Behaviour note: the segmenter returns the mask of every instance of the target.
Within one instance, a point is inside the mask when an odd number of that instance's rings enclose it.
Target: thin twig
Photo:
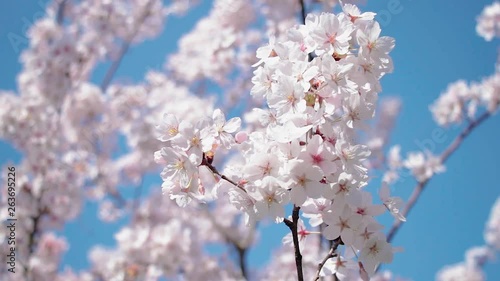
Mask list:
[[[297,227],[298,227],[299,215],[300,207],[294,205],[294,208],[292,212],[292,221],[289,220],[285,218],[284,222],[290,229],[292,233],[293,242],[295,251],[295,258],[298,280],[299,281],[303,281],[304,279],[303,275],[302,262],[302,254],[301,256],[299,241]]]
[[[114,76],[124,56],[127,52],[130,46],[130,42],[126,41],[122,45],[118,54],[118,57],[114,60],[112,64],[106,73],[100,87],[103,92],[106,91],[106,90]]]
[[[138,186],[135,188],[133,205],[132,206],[132,211],[134,215],[137,211],[140,205],[141,198],[144,182],[144,177],[141,177],[139,186]]]
[[[152,0],[151,0],[145,5],[143,13],[140,17],[137,23],[131,33],[125,38],[123,43],[120,49],[117,57],[112,64],[106,73],[100,87],[104,93],[111,82],[122,61],[124,56],[130,48],[131,43],[136,36],[139,31],[141,26],[150,13],[149,10],[153,2]]]
[[[304,24],[305,26],[306,20],[306,16],[307,12],[306,11],[306,7],[304,1],[305,0],[299,0],[299,3],[301,7],[301,12],[302,24]],[[308,56],[308,60],[310,63],[313,59],[313,57],[312,53],[309,53]]]
[[[29,261],[31,256],[34,252],[37,244],[36,237],[39,231],[39,222],[43,214],[45,213],[40,210],[40,213],[33,217],[33,230],[29,233],[28,240],[28,249],[27,264],[23,265],[24,269],[24,274],[25,280],[31,280],[31,274],[29,266]]]
[[[28,251],[28,254],[26,258],[26,264],[23,264],[25,280],[31,281],[33,279],[31,275],[29,264],[30,258],[35,251],[38,243],[37,239],[40,231],[40,221],[44,215],[49,214],[49,210],[45,207],[41,208],[40,206],[42,197],[43,197],[45,189],[42,189],[39,195],[35,197],[35,196],[29,189],[27,192],[36,199],[37,209],[38,213],[33,217],[32,216],[33,222],[32,230],[28,236],[28,243],[27,247]]]
[[[299,0],[300,5],[301,7],[301,11],[302,23],[305,24],[306,14],[306,9],[305,5],[304,0]]]
[[[251,239],[252,234],[255,230],[253,227],[250,231],[246,239],[241,240],[237,237],[231,236],[229,232],[226,231],[226,228],[219,224],[210,212],[206,206],[202,206],[202,209],[205,213],[214,227],[218,232],[219,234],[223,236],[226,241],[227,242],[234,246],[237,252],[238,256],[238,261],[241,272],[245,280],[248,280],[248,273],[246,269],[246,256],[247,250],[249,243],[248,239]]]
[[[248,274],[246,268],[246,258],[247,248],[237,247],[236,248],[236,249],[238,253],[239,266],[243,277],[244,277],[245,280],[248,280]]]
[[[324,243],[324,237],[323,235],[319,235],[318,255],[321,255],[322,251],[323,253]],[[324,225],[325,224],[321,223],[318,228],[320,233],[323,233]],[[328,248],[331,248],[331,245],[329,245]],[[329,242],[331,242],[330,239]]]
[[[451,155],[458,149],[465,139],[474,129],[492,115],[488,112],[485,112],[479,117],[473,121],[471,121],[468,125],[454,140],[446,149],[440,156],[441,163],[444,164]],[[412,209],[415,204],[418,200],[422,192],[427,184],[431,178],[425,180],[418,183],[414,189],[405,207],[401,213],[402,216],[407,217],[409,213]],[[401,220],[396,220],[389,231],[387,237],[387,241],[391,242],[396,234],[400,228],[402,224]]]
[[[342,239],[338,238],[333,241],[333,244],[329,251],[322,261],[318,264],[318,268],[314,279],[312,280],[316,281],[319,280],[320,276],[321,269],[323,268],[328,259],[332,258],[336,256],[336,251],[341,242],[341,240]]]
[[[203,159],[201,165],[208,167],[212,173],[216,174],[217,175],[222,179],[227,181],[240,189],[244,192],[247,193],[247,192],[244,187],[230,179],[226,176],[218,171],[215,166],[214,166],[210,163],[207,161],[205,156],[203,156]]]
[[[64,13],[65,5],[67,0],[62,0],[58,5],[57,9],[56,18],[56,22],[60,25],[62,24],[64,17]]]

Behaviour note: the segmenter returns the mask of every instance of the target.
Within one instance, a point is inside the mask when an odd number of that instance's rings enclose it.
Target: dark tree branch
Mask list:
[[[131,43],[136,36],[139,31],[142,24],[146,19],[149,15],[149,11],[150,7],[154,2],[151,0],[145,5],[143,12],[134,28],[128,36],[127,35],[120,49],[117,57],[112,64],[106,73],[100,87],[104,93],[111,82],[122,61],[124,56],[130,48]]]
[[[104,78],[101,84],[101,89],[103,92],[107,89],[120,65],[122,60],[124,56],[127,52],[130,46],[130,42],[128,41],[127,41],[122,44],[122,45],[118,54],[117,58],[115,59],[110,67],[106,73]]]
[[[306,14],[306,9],[305,5],[304,0],[299,0],[299,1],[301,8],[301,13],[302,23],[305,24]]]
[[[248,273],[246,267],[246,256],[249,243],[249,239],[252,239],[254,228],[251,229],[246,238],[242,240],[237,237],[231,236],[222,225],[219,224],[206,206],[203,206],[202,210],[204,211],[207,216],[214,227],[225,240],[226,241],[233,246],[236,251],[238,255],[238,264],[240,268],[242,275],[246,281],[248,278]]]
[[[244,187],[225,176],[218,171],[215,166],[213,166],[206,158],[204,154],[202,162],[200,165],[205,166],[210,169],[211,172],[219,176],[222,179],[228,181],[228,182],[242,190],[243,192],[247,193],[247,192],[244,188]]]
[[[299,0],[299,2],[301,9],[301,14],[302,24],[306,25],[305,24],[306,16],[307,12],[306,11],[306,7],[304,1],[305,0]],[[313,60],[313,56],[311,52],[310,54],[309,52],[308,57],[309,62]]]
[[[135,214],[139,208],[142,194],[144,177],[141,177],[140,182],[140,184],[135,188],[134,195],[134,199],[132,207],[132,213]]]
[[[295,251],[295,258],[298,280],[299,281],[303,281],[304,279],[303,275],[302,262],[302,255],[301,255],[297,228],[298,228],[299,215],[300,207],[294,205],[294,208],[292,214],[292,221],[288,220],[285,217],[284,222],[290,229],[292,233],[293,242]]]
[[[248,249],[237,246],[236,249],[238,253],[239,266],[243,277],[244,277],[245,280],[248,280],[248,273],[246,267],[246,256],[247,250]]]
[[[66,3],[67,0],[63,0],[61,1],[60,1],[57,8],[56,21],[59,25],[61,25],[63,21],[64,17],[64,11]]]
[[[320,276],[321,269],[323,268],[328,259],[332,258],[336,256],[336,251],[338,247],[341,243],[341,241],[340,237],[332,241],[333,243],[329,251],[322,261],[318,264],[318,268],[314,279],[312,280],[316,281],[319,280]],[[337,276],[333,277],[336,278],[336,277]]]

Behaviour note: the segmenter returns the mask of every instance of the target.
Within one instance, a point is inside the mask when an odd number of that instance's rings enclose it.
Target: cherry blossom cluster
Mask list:
[[[123,227],[115,236],[117,243],[117,249],[106,249],[98,246],[91,251],[89,257],[93,265],[94,272],[104,280],[127,280],[127,278],[136,278],[148,280],[157,280],[161,277],[174,278],[182,278],[186,280],[241,280],[241,274],[238,269],[233,266],[228,257],[222,257],[211,256],[206,253],[204,247],[211,243],[224,243],[227,235],[232,235],[233,239],[245,240],[247,233],[237,230],[223,224],[232,224],[235,212],[231,211],[223,222],[214,220],[208,210],[204,212],[196,208],[187,208],[180,210],[168,197],[152,196],[150,200],[143,204],[130,225]],[[220,266],[222,262],[224,266]]]
[[[384,172],[384,181],[388,183],[392,183],[398,180],[402,173],[402,169],[408,170],[413,177],[419,182],[424,182],[431,178],[433,175],[444,172],[446,169],[440,157],[427,150],[423,152],[419,151],[409,152],[404,160],[400,154],[401,148],[398,144],[389,150],[386,161],[388,169]]]
[[[290,203],[297,207],[304,207],[304,215],[317,215],[316,223],[326,223],[322,234],[329,240],[340,239],[347,249],[353,248],[359,258],[359,270],[372,274],[380,262],[390,262],[394,253],[374,217],[389,209],[394,213],[395,206],[387,191],[383,192],[384,204],[374,205],[370,193],[362,189],[368,183],[368,171],[362,162],[371,154],[367,146],[355,143],[355,133],[373,116],[378,94],[381,90],[379,79],[392,71],[392,62],[389,53],[395,45],[392,38],[380,36],[381,30],[372,13],[362,13],[354,5],[345,5],[344,12],[337,15],[328,13],[307,16],[305,23],[287,31],[287,40],[282,42],[272,39],[268,45],[258,49],[251,94],[257,99],[265,100],[270,109],[255,109],[251,132],[238,132],[241,122],[239,118],[226,119],[221,110],[215,109],[212,118],[201,120],[194,124],[167,113],[159,126],[160,138],[167,145],[155,154],[156,161],[164,166],[162,174],[164,190],[183,207],[193,199],[205,200],[206,186],[202,175],[208,170],[220,179],[210,195],[227,197],[234,206],[244,212],[249,226],[267,217],[281,223],[285,217],[285,206]],[[221,173],[212,165],[213,159],[233,147],[240,151]],[[315,205],[316,211],[309,214],[304,204]]]
[[[206,173],[200,167],[204,161],[212,161],[214,156],[214,150],[219,146],[228,149],[236,143],[233,134],[238,130],[242,121],[238,118],[233,118],[226,121],[224,114],[220,109],[216,109],[211,119],[202,119],[194,124],[186,120],[179,121],[174,114],[165,114],[161,124],[157,127],[159,134],[159,140],[167,142],[167,146],[162,148],[160,151],[155,152],[155,159],[157,163],[165,165],[161,175],[164,181],[162,186],[164,191],[169,193],[171,198],[175,198],[180,206],[184,206],[190,202],[192,198],[199,198],[205,194],[204,181],[210,183],[210,173],[207,179]]]
[[[113,43],[117,37],[123,40],[140,42],[147,38],[155,37],[163,28],[166,15],[175,11],[182,12],[182,9],[174,7],[164,7],[163,1],[157,0],[139,0],[113,1],[93,0],[91,1],[84,1],[74,6],[68,16],[80,22],[83,28],[93,31],[93,35],[97,37],[101,37],[100,42],[104,42]],[[176,5],[173,2],[172,6]]]
[[[58,279],[59,264],[62,258],[62,255],[67,251],[68,247],[66,240],[62,237],[57,236],[51,232],[47,232],[42,235],[39,240],[39,245],[34,252],[30,254],[29,265],[30,271],[26,274],[23,269],[16,267],[16,273],[3,275],[4,279],[1,280],[16,281],[35,280],[46,281],[60,280]],[[2,262],[6,263],[2,256]]]
[[[447,90],[440,96],[430,108],[436,122],[442,126],[457,125],[464,121],[468,121],[472,120],[476,117],[479,106],[484,106],[491,115],[497,111],[500,104],[500,73],[497,64],[495,73],[479,82],[466,83],[466,81],[460,80],[449,85]],[[498,37],[498,31],[500,27],[500,3],[495,1],[492,5],[485,7],[483,13],[479,16],[476,28],[478,34],[490,42],[494,37]]]
[[[441,95],[430,108],[436,122],[442,126],[454,125],[459,124],[466,120],[471,120],[477,115],[478,107],[483,106],[491,113],[495,113],[500,103],[500,74],[497,72],[491,76],[484,79],[478,83],[474,82],[469,85],[465,81],[461,80],[454,83],[450,84],[446,92]]]
[[[290,233],[283,238],[283,244],[262,274],[256,274],[245,268],[244,255],[258,237],[255,231],[258,222],[268,219],[289,224],[296,219],[285,214],[288,207],[303,211],[296,226],[306,276],[335,276],[340,280],[394,280],[391,272],[375,273],[380,263],[390,263],[394,252],[375,217],[388,210],[399,222],[405,221],[402,200],[390,194],[389,184],[397,179],[402,168],[407,169],[421,183],[444,170],[443,159],[428,152],[412,152],[403,160],[398,146],[392,147],[386,160],[383,153],[400,106],[399,101],[392,99],[378,101],[381,77],[393,70],[389,52],[394,48],[394,39],[382,36],[374,13],[363,13],[355,6],[346,4],[339,15],[327,13],[307,16],[304,25],[296,26],[296,16],[302,6],[297,0],[214,1],[211,11],[179,42],[179,51],[167,59],[167,74],[149,71],[140,83],[115,83],[113,66],[117,66],[129,46],[158,36],[169,16],[182,15],[200,1],[190,0],[97,0],[60,0],[48,6],[46,17],[36,21],[27,34],[31,42],[21,56],[22,70],[18,77],[18,93],[0,91],[0,138],[9,141],[24,157],[16,167],[18,172],[16,197],[18,274],[0,272],[1,280],[84,281],[140,280],[254,280],[295,280],[294,236]],[[116,248],[95,247],[90,254],[91,270],[79,272],[61,268],[61,262],[70,246],[67,240],[52,232],[78,216],[87,199],[99,201],[99,218],[109,223],[133,211],[130,222],[115,235]],[[438,123],[444,126],[474,120],[480,105],[493,115],[500,102],[498,72],[479,83],[456,82],[431,108]],[[498,200],[485,229],[486,246],[473,248],[466,255],[465,262],[444,269],[438,275],[440,281],[485,279],[481,267],[500,246],[499,205]],[[121,196],[122,186],[132,184],[140,192],[144,175],[159,168],[154,162],[162,164],[163,197],[156,193],[142,203]],[[478,19],[477,32],[489,41],[498,34],[498,3],[493,3]],[[373,169],[380,168],[385,161],[388,166],[375,204],[367,187]],[[206,81],[225,87],[221,109],[215,109],[215,98],[202,96]],[[93,71],[104,60],[114,61],[101,85],[90,81]],[[253,109],[241,118],[232,118],[231,108],[237,101]],[[329,12],[340,0],[306,1],[312,10],[320,5]],[[5,220],[7,213],[6,188],[0,190],[0,219]],[[0,245],[0,263],[5,264],[8,244]],[[227,246],[222,254],[212,253],[206,246]],[[0,242],[6,240],[6,228],[1,228]],[[266,38],[270,44],[257,49]],[[257,31],[263,21],[266,32]]]
[[[446,127],[451,125],[458,126],[465,122],[469,124],[480,118],[486,114],[491,115],[496,113],[500,104],[500,72],[496,72],[492,76],[484,78],[480,83],[474,82],[469,85],[464,81],[460,80],[449,85],[448,89],[429,107],[437,124]],[[399,179],[401,174],[401,169],[407,169],[418,182],[423,182],[429,179],[435,174],[444,172],[446,169],[442,163],[442,156],[436,156],[430,151],[409,152],[405,158],[402,158],[400,153],[401,147],[398,145],[391,147],[387,155],[386,163],[388,168],[384,175],[384,181],[392,183]]]
[[[207,253],[206,245],[223,245],[228,243],[241,249],[246,249],[253,243],[254,235],[253,229],[246,228],[239,218],[241,214],[229,204],[221,202],[209,210],[206,206],[193,204],[181,210],[175,203],[167,197],[156,193],[145,202],[134,216],[131,223],[118,231],[115,235],[117,245],[114,249],[96,246],[91,250],[88,257],[92,265],[92,270],[76,273],[70,269],[60,273],[57,277],[66,280],[82,281],[93,280],[127,280],[131,279],[152,280],[159,280],[163,278],[187,280],[244,280],[239,269],[235,268],[228,252],[217,255]],[[213,214],[224,215],[221,219],[215,218]]]
[[[304,261],[303,266],[305,276],[312,276],[323,277],[335,275],[340,280],[360,280],[360,278],[367,277],[360,270],[360,265],[353,260],[357,254],[350,248],[345,247],[342,253],[327,260],[318,274],[318,262],[327,255],[327,249],[321,248],[320,237],[316,235],[309,235],[315,232],[307,229],[301,219],[299,226],[299,233],[301,246],[307,246],[302,248],[301,253]],[[292,280],[296,278],[295,267],[295,262],[293,252],[293,246],[291,242],[291,233],[283,238],[284,243],[283,246],[274,252],[272,260],[260,274],[258,280],[268,280],[279,281]],[[390,271],[383,271],[371,276],[370,280],[375,281],[402,281],[405,279],[396,278]],[[311,216],[305,215],[305,217],[311,218]]]
[[[259,0],[260,7],[259,11],[263,16],[265,20],[266,28],[266,32],[269,36],[273,36],[279,38],[284,37],[282,38],[286,39],[286,31],[291,28],[296,24],[296,16],[300,9],[300,5],[298,1],[291,0],[287,0],[280,3],[270,0]]]
[[[250,1],[240,0],[235,1],[225,0],[218,0],[213,3],[212,8],[208,16],[200,20],[197,24],[194,29],[182,37],[179,42],[179,51],[169,56],[165,67],[180,81],[191,83],[197,80],[204,79],[208,79],[220,83],[228,81],[226,76],[232,72],[237,64],[235,61],[245,61],[247,57],[246,46],[255,44],[261,41],[260,35],[257,31],[248,29],[249,24],[255,19],[255,8]]]
[[[86,198],[101,200],[100,217],[107,221],[115,219],[123,214],[118,207],[125,208],[129,204],[119,195],[118,186],[133,181],[137,182],[147,170],[155,169],[151,156],[160,142],[155,139],[154,122],[166,109],[189,116],[187,108],[197,103],[209,109],[211,102],[194,97],[187,88],[182,87],[160,75],[148,73],[148,84],[135,86],[112,86],[108,88],[86,81],[97,62],[113,56],[121,41],[137,42],[155,35],[161,30],[164,11],[161,1],[92,1],[92,6],[87,6],[88,1],[59,1],[58,5],[48,6],[47,16],[37,21],[27,32],[31,43],[21,56],[23,68],[18,77],[18,93],[2,91],[0,95],[0,136],[23,154],[23,160],[17,167],[20,175],[16,182],[18,187],[16,213],[17,219],[21,222],[16,229],[17,235],[23,238],[17,241],[19,274],[8,277],[23,281],[26,276],[34,276],[35,280],[54,280],[61,254],[67,246],[61,246],[61,250],[52,250],[51,241],[50,230],[61,228],[66,222],[75,218],[80,212]],[[131,146],[130,151],[116,160],[112,154],[116,144],[116,133],[124,133]],[[174,99],[179,101],[176,105],[166,102],[170,98],[163,95],[165,88],[176,90]],[[0,207],[2,219],[7,215],[7,196],[0,196]],[[8,250],[4,242],[0,250],[3,264]],[[0,240],[4,241],[6,233],[1,229]],[[140,29],[144,23],[146,30]],[[67,20],[62,22],[60,15]],[[1,187],[7,186],[4,180]]]
[[[441,269],[436,275],[436,281],[464,281],[468,280],[475,281],[481,281],[486,280],[480,264],[478,262],[484,263],[484,259],[487,259],[491,254],[489,249],[485,247],[475,247],[467,250],[465,257],[465,261],[457,264],[447,266]]]
[[[300,13],[301,8],[300,1],[290,0],[275,1],[271,0],[258,0],[258,10],[263,16],[265,21],[266,33],[268,36],[277,37],[281,42],[281,39],[286,39],[287,30],[293,27],[296,23],[296,17],[297,13]],[[304,5],[311,8],[311,10],[318,10],[326,12],[331,12],[339,5],[341,1],[335,0],[305,0]],[[365,2],[367,1],[353,0],[345,0],[341,3],[348,4],[354,4],[358,2]]]
[[[494,38],[500,36],[500,3],[496,1],[490,5],[485,7],[482,13],[477,19],[477,23],[476,30],[478,34],[486,40],[490,41]]]
[[[30,180],[27,175],[23,175],[28,169],[24,167],[19,167],[18,172],[21,176],[16,179],[17,192],[16,201],[16,236],[19,237],[16,242],[16,260],[22,265],[15,269],[17,274],[7,274],[6,280],[26,280],[23,276],[27,275],[32,277],[37,276],[39,280],[52,280],[57,274],[61,257],[68,247],[64,238],[55,235],[49,231],[64,224],[66,220],[74,218],[79,213],[82,196],[79,188],[78,177],[67,167],[63,166],[43,176],[39,175]],[[2,196],[0,196],[0,219],[5,222],[8,217],[6,189],[2,189]],[[6,243],[2,243],[0,249],[1,256],[0,261],[5,264],[8,260],[7,254],[10,246]],[[4,227],[0,232],[0,241],[6,241],[8,233]],[[36,249],[34,245],[35,238],[38,242]],[[39,237],[34,234],[42,233]],[[50,185],[50,189],[45,187]],[[29,271],[25,272],[28,267]]]
[[[479,120],[488,116],[496,113],[500,104],[500,72],[497,64],[495,73],[479,82],[468,83],[463,80],[459,80],[450,84],[445,92],[442,93],[439,97],[429,108],[437,124],[443,127],[458,126],[464,123],[470,125]],[[409,152],[404,160],[400,155],[401,147],[397,145],[391,148],[388,153],[386,159],[387,169],[384,174],[384,181],[392,183],[401,178],[401,169],[407,169],[418,182],[425,182],[435,174],[444,172],[445,168],[442,162],[447,155],[436,156],[430,151]],[[488,41],[497,36],[495,33],[495,26],[498,26],[500,22],[500,17],[494,15],[500,10],[500,3],[496,2],[490,6],[487,6],[479,18],[476,28],[479,35],[483,37]]]

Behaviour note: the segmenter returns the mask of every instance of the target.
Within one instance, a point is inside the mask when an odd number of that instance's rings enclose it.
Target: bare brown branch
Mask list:
[[[322,261],[319,263],[317,271],[314,279],[312,280],[316,281],[319,280],[320,276],[321,269],[323,268],[328,259],[332,258],[336,256],[336,251],[341,242],[341,241],[340,237],[333,241],[333,244],[329,251]]]
[[[304,279],[303,275],[302,260],[302,256],[300,250],[299,240],[298,235],[298,227],[299,215],[300,207],[294,205],[294,208],[292,212],[292,221],[288,220],[285,217],[284,222],[290,229],[292,233],[292,237],[295,251],[295,258],[298,280],[299,281],[303,281]]]

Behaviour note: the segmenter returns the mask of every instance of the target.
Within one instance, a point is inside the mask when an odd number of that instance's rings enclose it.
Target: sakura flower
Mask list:
[[[48,232],[50,233],[43,233],[39,239],[39,245],[36,250],[30,257],[29,261],[29,265],[32,270],[36,272],[43,276],[40,271],[42,269],[48,272],[56,272],[58,267],[59,262],[62,254],[68,250],[68,244],[63,237],[57,237],[54,233]]]
[[[246,122],[249,123],[255,123],[259,122],[261,126],[265,127],[271,124],[275,125],[277,121],[277,118],[275,110],[266,110],[258,108],[254,108],[251,113],[247,113],[246,118]]]
[[[406,218],[401,214],[400,213],[400,208],[401,208],[403,204],[403,200],[401,198],[397,197],[391,197],[390,194],[390,190],[387,183],[386,182],[382,182],[382,186],[379,192],[380,199],[381,199],[384,205],[395,218],[401,221],[406,221]]]
[[[346,123],[347,127],[352,128],[362,128],[366,126],[362,122],[372,117],[373,113],[370,107],[366,103],[364,99],[358,94],[351,94],[349,97],[349,102],[345,106],[345,113],[343,118]]]
[[[291,112],[292,113],[300,113],[306,110],[306,105],[304,88],[291,77],[287,76],[281,76],[275,90],[267,96],[267,101],[270,108],[276,110],[278,116],[281,116]]]
[[[489,261],[493,261],[495,258],[495,251],[487,246],[477,246],[471,248],[466,251],[465,256],[465,262],[470,265],[481,266],[485,264],[485,263]]]
[[[500,105],[500,72],[498,71],[491,76],[484,79],[478,87],[476,87],[480,95],[481,100],[486,106],[489,112],[493,113],[497,110]]]
[[[254,71],[254,75],[252,78],[252,82],[254,85],[251,90],[252,97],[260,98],[264,98],[268,96],[273,91],[271,91],[274,80],[272,77],[273,73],[270,68],[261,66]]]
[[[259,153],[252,156],[248,165],[246,165],[244,172],[247,180],[254,180],[261,179],[267,176],[278,176],[279,168],[281,163],[278,158],[270,154]]]
[[[490,5],[485,7],[481,14],[477,19],[477,23],[476,30],[479,35],[483,37],[486,41],[490,41],[494,38],[500,36],[500,3],[495,1]]]
[[[387,160],[388,166],[392,169],[396,169],[402,166],[402,161],[400,153],[401,147],[398,145],[394,145],[396,146],[391,147],[388,153]]]
[[[240,128],[241,120],[238,116],[227,121],[224,114],[220,109],[216,109],[213,113],[212,120],[213,118],[213,127],[210,129],[204,130],[200,133],[203,140],[203,149],[208,152],[212,147],[213,143],[213,139],[219,141],[225,148],[229,149],[234,143],[234,138],[231,134],[236,132]]]
[[[229,201],[230,203],[239,210],[243,211],[245,215],[245,225],[249,226],[254,224],[257,219],[255,210],[256,210],[255,206],[256,200],[240,189],[232,187],[233,188],[228,188],[227,195],[228,193]],[[224,180],[220,182],[225,182],[228,184],[230,184]]]
[[[199,163],[194,162],[183,152],[177,151],[170,147],[165,147],[158,151],[154,154],[159,155],[157,158],[166,165],[161,174],[162,178],[166,181],[169,180],[173,180],[177,178],[180,180],[181,185],[188,186],[193,177],[193,175],[197,170],[197,166]]]
[[[164,195],[169,195],[170,199],[175,200],[179,207],[185,207],[191,202],[194,197],[195,199],[195,193],[199,190],[197,185],[198,181],[192,179],[186,184],[182,183],[178,180],[172,180],[164,181],[162,185],[162,191]]]
[[[257,217],[260,218],[270,217],[274,219],[277,223],[283,221],[284,215],[284,205],[289,202],[289,196],[287,190],[281,187],[279,181],[272,177],[265,177],[262,181],[261,186],[257,189],[262,198],[255,203],[255,209]]]
[[[287,184],[291,190],[290,194],[291,200],[295,205],[300,206],[305,202],[308,197],[313,198],[325,197],[330,198],[333,191],[325,184],[320,182],[323,178],[323,174],[321,170],[318,166],[312,166],[304,162],[295,160],[296,161],[291,161],[289,169],[290,179]]]
[[[297,42],[291,41],[287,41],[283,42],[280,42],[276,43],[274,50],[275,52],[278,56],[280,60],[279,63],[281,63],[284,61],[306,61],[307,59],[307,55],[306,53],[302,51],[301,45]],[[272,63],[270,66],[273,67]]]
[[[338,177],[338,179],[332,184],[332,188],[334,196],[336,201],[340,201],[345,202],[347,198],[349,202],[356,202],[361,201],[361,197],[360,193],[358,189],[359,185],[353,178],[352,175],[342,172]]]
[[[392,262],[393,256],[392,246],[384,240],[374,237],[366,242],[364,246],[361,250],[359,258],[363,263],[364,268],[369,275],[373,275],[375,271],[377,266],[381,263],[388,263]]]
[[[465,102],[467,98],[471,92],[469,87],[465,81],[460,80],[449,85],[446,91],[440,95],[438,99],[429,107],[433,115],[434,119],[439,125],[444,126],[452,124],[457,124],[461,122],[464,117],[463,115],[464,111]]]
[[[327,150],[327,147],[324,145],[323,140],[320,135],[314,135],[309,141],[306,147],[306,150],[300,153],[299,158],[304,160],[307,165],[315,165],[321,168],[321,169],[325,175],[331,174],[337,171],[337,167],[333,160],[335,156],[333,155],[331,151]]]
[[[459,263],[453,265],[447,266],[441,269],[436,275],[436,281],[482,281],[486,280],[483,272],[480,267],[467,265],[466,263]]]
[[[301,85],[305,93],[309,90],[311,86],[310,82],[319,72],[319,70],[317,66],[311,66],[308,62],[298,61],[292,65],[292,67],[291,71],[293,76],[296,77],[297,82]]]
[[[362,216],[364,220],[373,220],[373,217],[383,214],[385,210],[384,206],[380,205],[374,205],[372,202],[372,197],[370,193],[362,191],[359,196],[355,197],[350,197],[352,201],[348,202],[353,206],[353,211]]]
[[[326,261],[320,272],[320,276],[324,277],[329,276],[336,275],[337,279],[341,281],[348,280],[349,275],[352,270],[357,268],[357,264],[351,259],[347,259],[343,257],[338,253],[337,256],[331,258]]]
[[[415,152],[409,153],[408,158],[404,162],[404,166],[411,171],[412,175],[418,180],[416,181],[422,182],[428,179],[433,175],[437,173],[445,172],[445,167],[442,165],[440,157],[434,156],[430,152],[426,151],[425,155],[421,152]]]
[[[311,233],[312,232],[308,231],[302,219],[298,219],[297,230],[297,234],[299,238],[299,243],[301,248],[303,249],[305,245],[305,242],[307,238]],[[282,238],[282,243],[285,245],[289,245],[293,246],[293,237],[291,232],[290,232]],[[292,220],[291,216],[290,218],[289,216],[289,220]]]
[[[256,57],[261,60],[251,66],[257,66],[262,64],[263,63],[270,65],[279,61],[279,57],[277,57],[277,54],[275,50],[276,38],[272,36],[269,40],[269,44],[259,47],[256,52]]]
[[[322,58],[321,63],[321,69],[329,88],[329,91],[323,91],[319,93],[326,93],[336,95],[343,94],[352,94],[357,93],[357,86],[354,82],[349,79],[348,74],[354,66],[352,63],[340,62],[335,61],[332,57],[328,56]],[[324,94],[323,95],[325,97],[329,97]]]
[[[183,121],[179,124],[178,131],[179,133],[176,138],[171,140],[172,145],[185,151],[188,156],[193,159],[198,163],[200,162],[203,154],[202,140],[201,133],[202,128],[206,127],[209,124],[203,120],[194,125],[187,121]]]
[[[352,212],[349,207],[346,206],[341,214],[337,213],[330,213],[324,214],[323,218],[327,226],[323,231],[323,235],[329,240],[334,240],[340,236],[342,240],[345,244],[352,245],[355,240],[355,235],[357,230],[361,223],[362,219],[361,215]]]
[[[330,55],[337,54],[342,55],[348,53],[349,41],[351,38],[351,34],[353,30],[353,26],[349,19],[343,14],[338,16],[336,15],[326,13],[322,13],[321,15],[317,16],[310,14],[306,17],[311,18],[306,23],[312,22],[314,17],[318,17],[317,21],[318,23],[311,32],[311,37],[318,45],[317,49],[319,55],[324,51]]]
[[[368,240],[373,239],[371,238],[377,237],[381,239],[383,238],[383,233],[382,235],[380,231],[383,229],[383,226],[378,223],[374,221],[372,221],[362,226],[357,233],[355,242],[353,243],[356,248],[362,248]]]
[[[158,134],[158,139],[161,141],[166,141],[170,140],[176,136],[177,136],[179,123],[177,119],[173,114],[169,114],[165,113],[163,116],[162,122],[158,125],[156,127]]]
[[[360,9],[356,6],[352,4],[346,3],[342,8],[343,12],[348,16],[352,23],[357,24],[363,22],[369,21],[374,19],[376,13],[371,12],[367,12],[361,13]]]
[[[366,146],[360,145],[352,145],[341,139],[336,142],[335,147],[337,154],[342,162],[343,165],[346,172],[351,173],[355,179],[362,179],[366,176],[367,170],[363,165],[362,161],[368,157],[371,153]]]
[[[274,140],[281,143],[286,143],[296,139],[300,138],[306,134],[312,127],[311,125],[302,126],[298,126],[293,123],[293,121],[289,121],[282,125],[267,126],[267,134]]]
[[[324,198],[315,199],[309,198],[302,206],[301,210],[303,211],[303,215],[305,218],[309,218],[309,224],[314,227],[321,225],[323,222],[323,214],[325,214],[331,204],[331,200],[328,200]]]
[[[390,63],[390,58],[388,55],[394,47],[395,43],[394,39],[386,36],[380,37],[381,28],[378,22],[373,22],[372,26],[367,26],[365,30],[359,29],[356,37],[361,48],[360,53],[365,56],[369,56],[384,63]]]

